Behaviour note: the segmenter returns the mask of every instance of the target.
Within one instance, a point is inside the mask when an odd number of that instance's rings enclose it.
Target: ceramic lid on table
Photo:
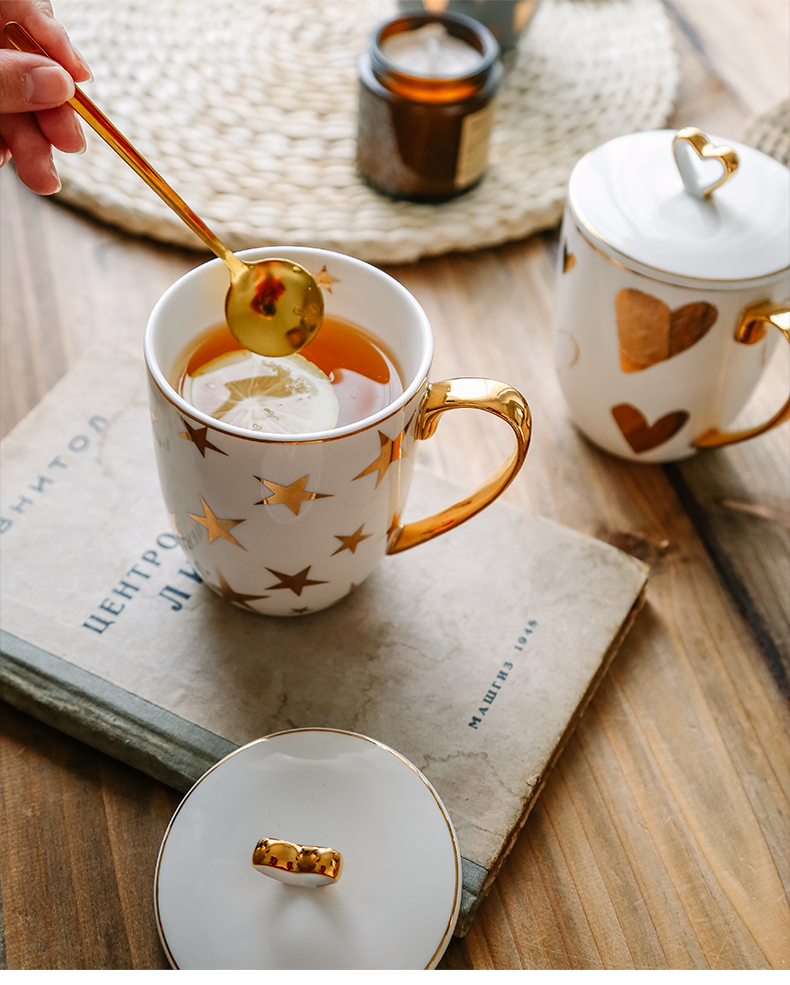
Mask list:
[[[605,254],[627,265],[642,264],[658,276],[662,274],[727,283],[766,277],[790,267],[790,171],[776,160],[748,146],[709,134],[707,139],[717,150],[727,146],[735,151],[740,162],[728,181],[704,199],[687,192],[673,154],[674,130],[662,130],[631,134],[606,142],[580,160],[570,177],[569,206],[582,233]],[[719,160],[702,158],[692,149],[686,159],[705,185],[715,182],[724,170]]]
[[[164,837],[156,870],[155,903],[160,938],[173,966],[185,969],[420,969],[435,967],[449,942],[457,919],[461,894],[460,852],[449,816],[431,785],[415,767],[394,750],[363,735],[328,729],[304,729],[274,734],[240,748],[209,770],[183,799]],[[342,873],[336,883],[317,888],[286,884],[261,874],[252,866],[252,853],[261,838],[283,839],[303,845],[329,846],[343,855]]]

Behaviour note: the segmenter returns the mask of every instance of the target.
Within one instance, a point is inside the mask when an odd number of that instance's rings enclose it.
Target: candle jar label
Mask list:
[[[486,168],[488,157],[488,151],[494,116],[494,102],[487,106],[463,118],[455,176],[455,187],[463,188],[480,178]]]

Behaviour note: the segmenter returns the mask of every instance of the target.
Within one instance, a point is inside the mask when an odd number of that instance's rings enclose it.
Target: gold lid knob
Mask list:
[[[692,195],[703,200],[711,197],[713,191],[720,187],[732,177],[739,164],[738,156],[732,148],[725,146],[714,146],[703,132],[695,127],[688,127],[677,131],[673,141],[673,154],[685,188]],[[700,178],[692,163],[690,147],[694,150],[699,158],[705,160],[719,160],[724,170],[720,178],[707,186],[702,185]]]
[[[306,846],[279,839],[264,838],[259,840],[252,854],[252,865],[258,871],[286,884],[301,886],[307,888],[315,888],[335,884],[342,873],[343,859],[341,853],[331,848],[319,846]]]

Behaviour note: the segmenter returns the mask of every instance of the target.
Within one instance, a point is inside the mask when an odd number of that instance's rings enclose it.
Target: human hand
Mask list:
[[[18,21],[41,44],[58,64],[47,58],[10,49],[0,35],[0,139],[0,168],[13,158],[19,178],[33,191],[46,195],[59,191],[61,186],[52,157],[52,146],[68,153],[81,152],[86,146],[78,116],[66,102],[74,96],[74,83],[92,79],[91,72],[83,57],[71,43],[65,30],[55,18],[49,0],[0,0],[0,30],[10,21]]]

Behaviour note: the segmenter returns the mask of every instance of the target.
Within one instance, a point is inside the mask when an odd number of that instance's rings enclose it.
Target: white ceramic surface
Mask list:
[[[218,259],[202,265],[175,283],[163,296],[150,316],[145,345],[159,478],[166,507],[182,547],[207,585],[238,606],[267,615],[292,616],[321,609],[336,602],[368,576],[386,551],[387,535],[407,498],[414,461],[414,423],[433,354],[433,340],[426,315],[408,291],[390,276],[361,261],[335,253],[278,246],[239,254],[246,257],[279,256],[293,259],[316,273],[325,267],[334,281],[324,293],[326,313],[343,317],[373,332],[389,346],[402,370],[405,392],[391,405],[372,417],[331,431],[291,436],[259,434],[215,420],[189,406],[169,384],[170,370],[183,349],[195,336],[224,319],[223,304],[228,282],[227,267]],[[210,513],[226,531],[210,529]]]
[[[790,266],[790,173],[785,166],[754,148],[713,135],[707,137],[714,146],[729,146],[738,154],[739,166],[728,182],[716,190],[705,202],[686,192],[672,149],[675,131],[665,130],[626,135],[607,142],[585,156],[575,167],[569,182],[569,204],[576,221],[605,253],[631,265],[635,262],[660,273],[663,280],[667,275],[721,282],[751,280],[776,274]],[[703,161],[684,143],[687,159],[709,185],[723,173],[723,166],[716,160]]]
[[[173,966],[184,969],[421,969],[434,967],[448,945],[459,911],[461,892],[460,855],[453,826],[435,791],[421,773],[396,752],[362,735],[326,729],[307,729],[275,734],[242,747],[207,772],[187,794],[175,814],[162,843],[155,880],[155,906],[160,938]],[[251,863],[252,852],[261,836],[335,848],[343,854],[343,873],[335,885],[320,889],[291,887],[257,873]]]
[[[389,539],[398,530],[412,478],[420,403],[427,390],[433,345],[429,322],[421,306],[400,283],[375,267],[345,255],[314,249],[276,246],[239,253],[245,258],[280,257],[293,259],[317,275],[326,267],[325,312],[360,325],[388,346],[401,372],[404,392],[386,408],[367,418],[329,431],[289,436],[253,431],[226,424],[194,409],[170,385],[171,370],[187,344],[207,329],[224,320],[224,299],[228,284],[227,267],[218,259],[202,265],[178,280],[159,300],[149,320],[144,346],[149,375],[150,406],[160,482],[168,514],[179,542],[205,584],[234,604],[264,615],[294,616],[320,610],[343,598],[367,577],[387,551]],[[472,381],[467,398],[483,396],[481,381]]]
[[[572,175],[561,235],[553,329],[554,364],[573,421],[599,447],[626,459],[653,463],[683,459],[697,453],[693,442],[712,429],[724,432],[749,399],[780,336],[774,328],[759,342],[748,346],[735,339],[744,308],[763,302],[786,303],[790,293],[790,247],[788,190],[790,171],[761,153],[731,142],[743,163],[726,184],[714,192],[712,202],[702,202],[684,189],[672,152],[672,131],[655,131],[616,139],[582,159]],[[643,365],[628,364],[628,352],[643,355]],[[752,279],[725,280],[728,275]]]
[[[153,432],[161,488],[175,534],[204,582],[232,603],[265,615],[294,616],[323,609],[346,595],[370,574],[386,550],[388,532],[403,509],[413,472],[416,412],[426,386],[434,346],[428,321],[417,301],[394,279],[366,263],[339,254],[281,246],[244,252],[241,257],[275,256],[293,259],[315,273],[325,268],[334,281],[324,293],[326,312],[359,324],[386,343],[402,370],[405,392],[377,415],[332,431],[292,436],[260,434],[224,423],[194,409],[169,385],[170,370],[186,345],[206,329],[224,320],[223,303],[228,284],[227,268],[219,259],[202,265],[175,283],[160,299],[149,320],[145,344]],[[212,515],[225,530],[211,529]]]

